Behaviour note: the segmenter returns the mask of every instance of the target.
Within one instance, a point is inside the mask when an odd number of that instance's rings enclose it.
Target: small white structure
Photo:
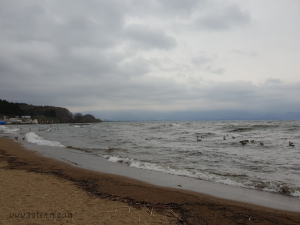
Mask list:
[[[17,117],[8,119],[7,116],[4,116],[4,121],[8,124],[38,124],[38,120],[36,119],[31,119],[31,116],[22,116],[22,118]]]
[[[7,121],[10,122],[12,124],[22,124],[22,120],[18,118],[11,118]]]
[[[22,123],[25,124],[38,124],[38,120],[36,119],[31,119],[31,116],[22,116]]]

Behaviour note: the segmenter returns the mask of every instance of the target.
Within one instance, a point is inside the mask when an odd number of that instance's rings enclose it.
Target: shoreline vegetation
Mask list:
[[[48,123],[49,120],[52,123],[98,123],[103,121],[94,117],[93,115],[89,114],[84,115],[80,113],[72,113],[67,109],[62,107],[48,106],[47,105],[43,106],[29,105],[25,103],[14,103],[3,100],[0,99],[0,118],[6,116],[10,118],[16,117],[29,116],[33,119],[37,119],[41,123]]]
[[[0,218],[1,224],[29,223],[33,221],[44,224],[52,224],[56,222],[63,224],[71,223],[80,224],[201,224],[300,224],[300,213],[284,211],[254,205],[217,198],[199,193],[157,186],[120,176],[92,171],[73,166],[53,159],[47,158],[30,150],[25,149],[21,144],[11,139],[0,137]],[[11,213],[23,213],[26,217],[10,218]],[[33,214],[39,212],[42,218],[32,218]],[[60,215],[69,215],[73,216],[64,218]],[[50,217],[50,212],[57,218]],[[30,213],[31,218],[27,218]]]

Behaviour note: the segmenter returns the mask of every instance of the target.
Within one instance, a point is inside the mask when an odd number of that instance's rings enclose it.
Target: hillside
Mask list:
[[[52,121],[56,123],[84,123],[101,122],[101,119],[96,119],[93,115],[89,114],[83,115],[79,113],[72,114],[68,109],[62,107],[48,106],[47,105],[43,106],[29,105],[25,103],[14,103],[3,100],[0,99],[0,113],[1,117],[4,116],[12,117],[19,116],[25,116],[30,115],[33,119],[37,119],[43,121]]]

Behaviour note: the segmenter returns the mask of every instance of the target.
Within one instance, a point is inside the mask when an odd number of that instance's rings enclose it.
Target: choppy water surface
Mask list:
[[[208,122],[110,122],[98,124],[84,125],[47,125],[0,126],[1,136],[18,134],[20,138],[26,135],[26,141],[41,145],[46,145],[70,151],[74,149],[79,150],[84,154],[88,154],[128,166],[199,179],[223,183],[229,185],[280,193],[300,198],[300,121],[210,121]],[[239,141],[247,140],[251,141],[243,146]],[[288,146],[289,140],[294,143],[295,147]],[[197,136],[202,137],[201,141],[197,141]],[[265,145],[260,145],[261,140]]]

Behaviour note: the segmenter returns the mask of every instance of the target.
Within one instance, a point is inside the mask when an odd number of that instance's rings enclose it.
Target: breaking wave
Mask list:
[[[281,126],[277,125],[253,125],[250,127],[238,127],[229,131],[230,132],[245,132],[257,130],[261,130],[270,129],[278,128]]]
[[[167,166],[158,165],[158,164],[134,159],[124,158],[117,156],[104,155],[102,157],[113,163],[118,163],[135,168],[143,169],[165,173],[180,176],[190,177],[193,178],[221,183],[228,185],[236,186],[253,189],[266,191],[271,192],[276,192],[282,194],[300,198],[300,189],[292,187],[287,184],[281,183],[275,183],[271,182],[265,183],[256,181],[252,181],[246,176],[233,175],[225,174],[223,175],[219,174],[209,173],[205,171],[196,171],[192,169],[178,169]]]
[[[6,134],[17,134],[20,130],[20,128],[9,128],[5,126],[1,125],[0,126],[0,131],[1,131]]]
[[[43,138],[39,136],[35,133],[34,132],[30,132],[25,135],[26,136],[26,140],[31,143],[36,143],[34,144],[40,145],[56,147],[67,147],[63,145],[59,142],[54,141],[46,140]]]
[[[234,129],[228,132],[245,132],[253,130],[253,128],[237,128],[235,129]]]

